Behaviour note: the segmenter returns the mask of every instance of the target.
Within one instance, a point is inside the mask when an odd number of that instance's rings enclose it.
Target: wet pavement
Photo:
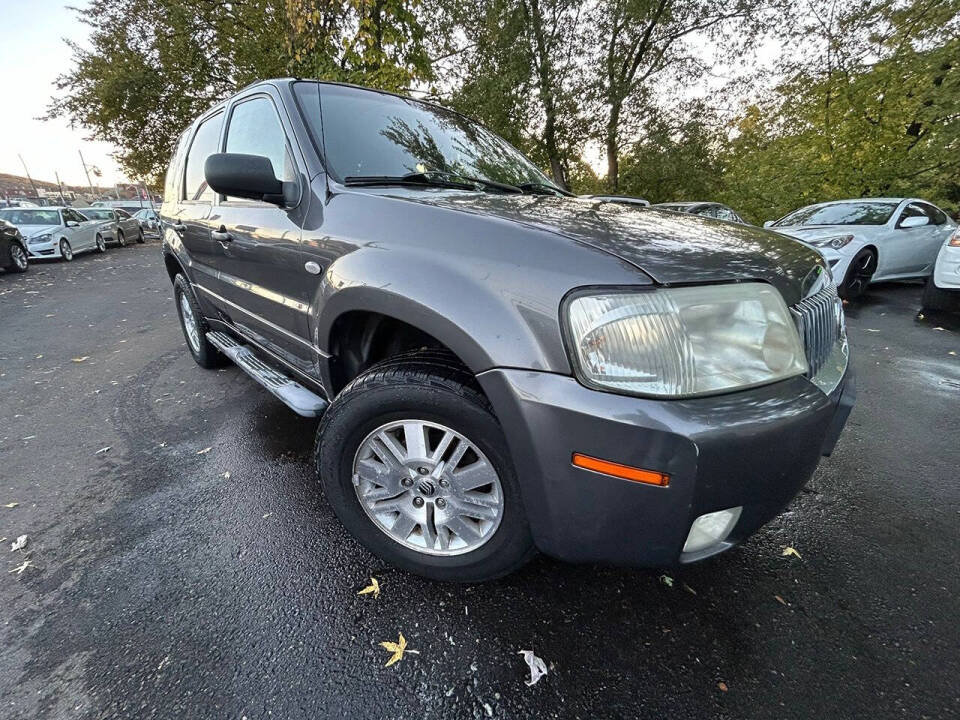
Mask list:
[[[960,321],[947,316],[918,318],[920,285],[883,284],[847,311],[860,397],[838,447],[786,513],[741,547],[703,564],[668,573],[562,564],[542,557],[504,580],[476,586],[439,585],[390,569],[345,535],[314,480],[311,456],[316,423],[296,416],[235,368],[206,372],[195,365],[186,350],[156,241],[64,263],[34,264],[26,275],[0,275],[0,507],[0,533],[4,571],[0,580],[0,717],[465,718],[723,717],[728,718],[956,717],[960,712],[960,575],[957,570],[960,533]],[[546,661],[550,673],[531,688],[520,649],[532,649]],[[389,669],[381,641],[396,641],[402,632],[413,651]],[[380,582],[381,596],[357,595],[373,575]],[[27,533],[29,555],[9,551],[12,540]]]

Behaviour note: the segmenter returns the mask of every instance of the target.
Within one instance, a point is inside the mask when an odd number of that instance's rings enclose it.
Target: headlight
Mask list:
[[[32,237],[30,241],[32,243],[37,243],[46,242],[51,240],[52,236],[51,234],[42,234],[37,236]]]
[[[835,249],[839,249],[845,246],[853,240],[853,235],[842,235],[813,239],[806,242],[816,247],[827,247]]]
[[[747,283],[572,296],[565,306],[573,361],[581,380],[587,385],[629,394],[676,397],[715,393],[764,384],[805,373],[808,368],[797,329],[778,290],[764,283]]]

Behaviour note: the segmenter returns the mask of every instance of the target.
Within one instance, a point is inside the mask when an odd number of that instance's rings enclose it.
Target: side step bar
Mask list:
[[[315,417],[323,414],[329,402],[260,360],[247,345],[241,344],[224,332],[212,331],[206,333],[206,339],[250,376],[299,415],[306,417]]]

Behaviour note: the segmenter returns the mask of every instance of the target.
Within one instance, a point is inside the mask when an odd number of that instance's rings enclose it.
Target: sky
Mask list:
[[[75,14],[66,5],[84,6],[83,0],[0,0],[0,66],[3,84],[3,102],[0,111],[0,173],[25,175],[17,153],[22,155],[33,179],[55,182],[54,172],[59,172],[61,181],[70,185],[86,185],[86,179],[78,152],[82,152],[85,161],[101,170],[102,178],[91,178],[95,184],[110,185],[127,180],[110,156],[113,147],[106,143],[89,141],[87,132],[79,128],[71,129],[67,120],[44,121],[36,119],[45,114],[50,98],[56,91],[53,83],[57,76],[71,65],[71,52],[63,41],[64,37],[85,44],[89,28],[77,21]]]

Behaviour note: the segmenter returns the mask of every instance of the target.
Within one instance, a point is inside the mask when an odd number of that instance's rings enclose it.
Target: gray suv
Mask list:
[[[302,416],[322,416],[316,444],[317,471],[327,498],[345,527],[375,554],[402,568],[441,580],[478,581],[511,572],[538,551],[569,561],[664,567],[699,560],[733,547],[782,510],[834,446],[853,403],[843,312],[824,261],[817,251],[770,231],[695,216],[579,199],[557,187],[521,153],[474,121],[436,105],[354,86],[289,79],[256,83],[197,118],[180,139],[169,168],[160,219],[165,262],[189,351],[205,369],[231,361]]]

